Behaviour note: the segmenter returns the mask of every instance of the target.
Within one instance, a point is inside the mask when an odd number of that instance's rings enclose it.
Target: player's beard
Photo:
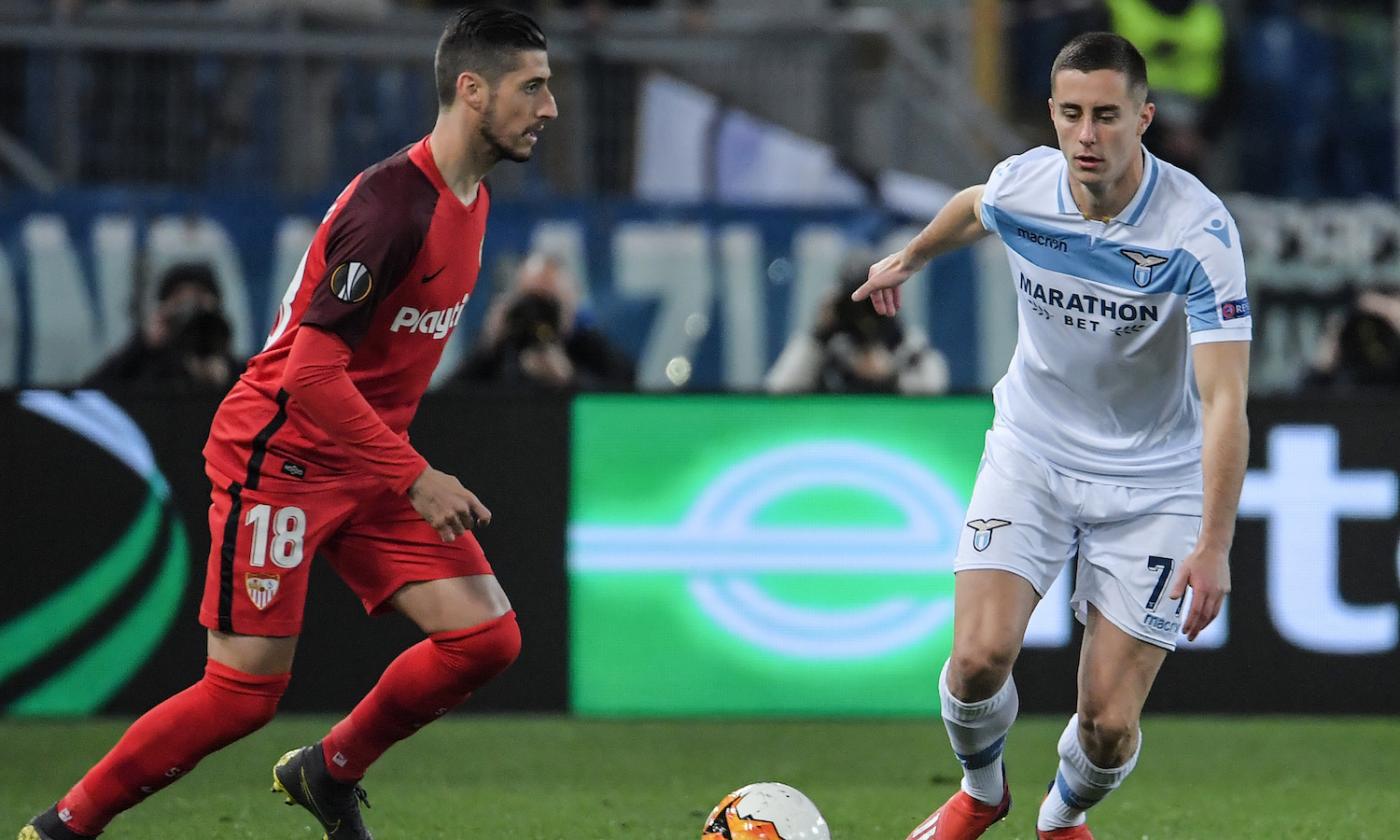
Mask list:
[[[507,159],[516,162],[527,162],[530,158],[533,150],[527,150],[523,152],[517,151],[510,145],[496,132],[494,124],[495,120],[496,103],[494,95],[483,116],[480,127],[480,133],[496,160]]]

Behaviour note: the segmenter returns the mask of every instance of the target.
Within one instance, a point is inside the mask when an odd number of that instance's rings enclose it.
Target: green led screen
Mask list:
[[[878,397],[658,397],[586,396],[575,401],[568,552],[571,638],[571,705],[576,712],[599,715],[733,714],[752,715],[925,715],[937,709],[936,673],[951,646],[952,561],[993,408],[988,398],[925,400]]]

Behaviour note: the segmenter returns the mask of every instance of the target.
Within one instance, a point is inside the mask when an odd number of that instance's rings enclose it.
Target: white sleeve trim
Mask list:
[[[1194,331],[1189,334],[1190,344],[1212,343],[1240,341],[1252,341],[1252,329],[1250,325],[1244,325],[1239,327],[1221,328],[1216,328]]]

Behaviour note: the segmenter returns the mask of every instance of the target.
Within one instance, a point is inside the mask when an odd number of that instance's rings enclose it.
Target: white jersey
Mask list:
[[[982,224],[1005,243],[1018,296],[1018,344],[1008,371],[994,389],[997,425],[1066,474],[1087,480],[1143,487],[1182,486],[1201,482],[1201,421],[1189,346],[1202,342],[1250,340],[1251,322],[1238,229],[1220,200],[1193,176],[1144,152],[1144,174],[1136,195],[1116,217],[1106,222],[1084,219],[1071,197],[1066,162],[1060,150],[1042,146],[999,163],[986,184],[980,211]]]

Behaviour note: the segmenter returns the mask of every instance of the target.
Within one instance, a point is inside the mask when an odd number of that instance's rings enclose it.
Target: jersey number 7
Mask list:
[[[1147,611],[1154,610],[1159,601],[1160,597],[1171,574],[1175,561],[1171,558],[1156,556],[1149,556],[1147,560],[1148,569],[1161,569],[1157,582],[1146,604]]]

